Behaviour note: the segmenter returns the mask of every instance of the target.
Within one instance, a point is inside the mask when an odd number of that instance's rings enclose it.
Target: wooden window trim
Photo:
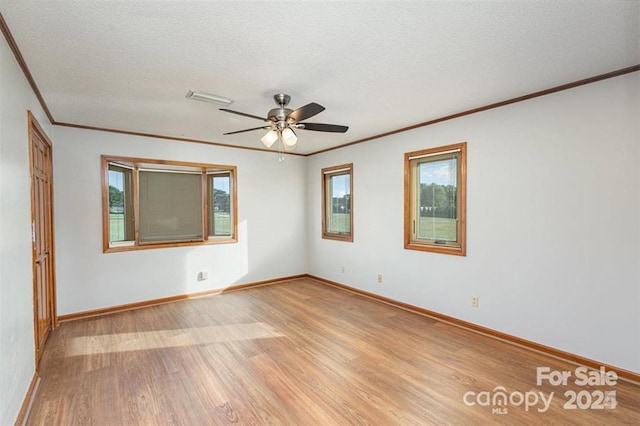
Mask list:
[[[404,168],[404,248],[406,249],[438,253],[462,256],[466,256],[466,169],[467,159],[466,142],[462,142],[455,144],[431,148],[407,153],[405,153]],[[458,213],[459,229],[458,227],[459,244],[455,245],[441,245],[433,243],[412,241],[412,211],[411,194],[413,183],[411,180],[411,158],[430,155],[435,155],[455,150],[460,150],[459,178],[458,187],[459,185]]]
[[[177,247],[237,243],[238,239],[237,192],[237,167],[228,165],[162,160],[144,158],[102,155],[101,159],[102,197],[102,224],[103,252],[107,253]],[[109,220],[109,162],[133,164],[137,170],[137,164],[152,164],[164,166],[192,167],[202,169],[205,184],[202,189],[203,195],[203,241],[168,242],[153,244],[139,244],[139,210],[138,173],[134,171],[132,189],[134,216],[134,238],[133,245],[120,245],[116,246],[110,245]],[[230,174],[230,190],[232,197],[231,214],[232,225],[232,236],[208,236],[208,210],[209,202],[207,170],[227,170]]]
[[[354,242],[353,222],[354,217],[353,188],[353,183],[354,179],[353,172],[353,163],[340,165],[321,169],[322,193],[322,238],[326,239],[349,242]],[[350,177],[349,187],[350,193],[350,230],[349,234],[341,235],[327,232],[327,223],[326,219],[327,203],[327,176],[343,170],[347,170]]]

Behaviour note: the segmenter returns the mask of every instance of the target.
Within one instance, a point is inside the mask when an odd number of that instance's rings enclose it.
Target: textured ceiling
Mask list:
[[[271,96],[281,91],[292,95],[292,109],[314,101],[326,107],[326,111],[307,121],[349,125],[347,134],[327,134],[300,130],[297,153],[310,153],[421,122],[634,65],[640,64],[640,1],[515,1],[511,2],[405,1],[297,1],[291,2],[205,1],[82,1],[4,0],[0,10],[55,121],[59,122],[260,148],[261,131],[225,136],[221,133],[262,125],[260,121],[219,111],[217,105],[185,99],[188,90],[204,91],[234,99],[229,108],[261,116],[275,106]]]

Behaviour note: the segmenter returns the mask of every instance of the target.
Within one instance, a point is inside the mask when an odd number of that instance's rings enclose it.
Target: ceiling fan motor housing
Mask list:
[[[275,108],[270,110],[268,114],[268,118],[270,121],[277,122],[282,122],[287,123],[287,121],[294,121],[291,119],[292,120],[287,120],[287,118],[291,112],[293,112],[294,111],[288,108],[280,107],[282,108]]]

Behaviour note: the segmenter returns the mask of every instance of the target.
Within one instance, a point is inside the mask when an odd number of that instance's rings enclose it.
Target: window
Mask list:
[[[353,242],[352,189],[353,164],[348,164],[339,166],[328,168],[322,170],[323,202],[323,219],[322,223],[323,231],[323,238]]]
[[[405,248],[465,256],[466,252],[466,142],[452,145],[412,152],[405,154]]]
[[[121,242],[130,241],[134,240],[133,214],[132,179],[132,169],[114,164],[109,164],[108,173],[108,201],[109,205],[108,209],[109,221],[109,241],[116,243]]]
[[[209,236],[232,236],[232,208],[231,210],[232,198],[230,193],[231,177],[231,172],[219,172],[208,175],[209,183],[209,196],[212,201],[212,207],[210,210],[209,225]]]
[[[186,245],[236,242],[237,226],[235,197],[235,167],[206,164],[102,156],[103,181],[103,248],[105,252]]]

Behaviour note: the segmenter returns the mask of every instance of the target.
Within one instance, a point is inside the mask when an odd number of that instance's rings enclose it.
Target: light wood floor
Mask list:
[[[576,366],[310,280],[294,281],[88,319],[63,323],[49,338],[40,367],[41,382],[28,419],[30,425],[96,425],[163,424],[188,425],[244,424],[324,425],[367,424],[382,425],[475,424],[640,424],[640,387],[619,381],[615,387],[536,386],[536,366],[548,366],[553,370],[575,370]],[[554,391],[549,410],[541,413],[542,401],[527,411],[523,405],[494,406],[507,410],[509,414],[492,414],[492,406],[467,406],[462,399],[467,392],[491,392],[501,385],[516,404],[521,401],[515,392],[543,392],[546,398]],[[572,389],[576,391],[616,390],[618,406],[614,409],[562,409],[568,399],[563,392]],[[466,400],[478,401],[471,393]]]

